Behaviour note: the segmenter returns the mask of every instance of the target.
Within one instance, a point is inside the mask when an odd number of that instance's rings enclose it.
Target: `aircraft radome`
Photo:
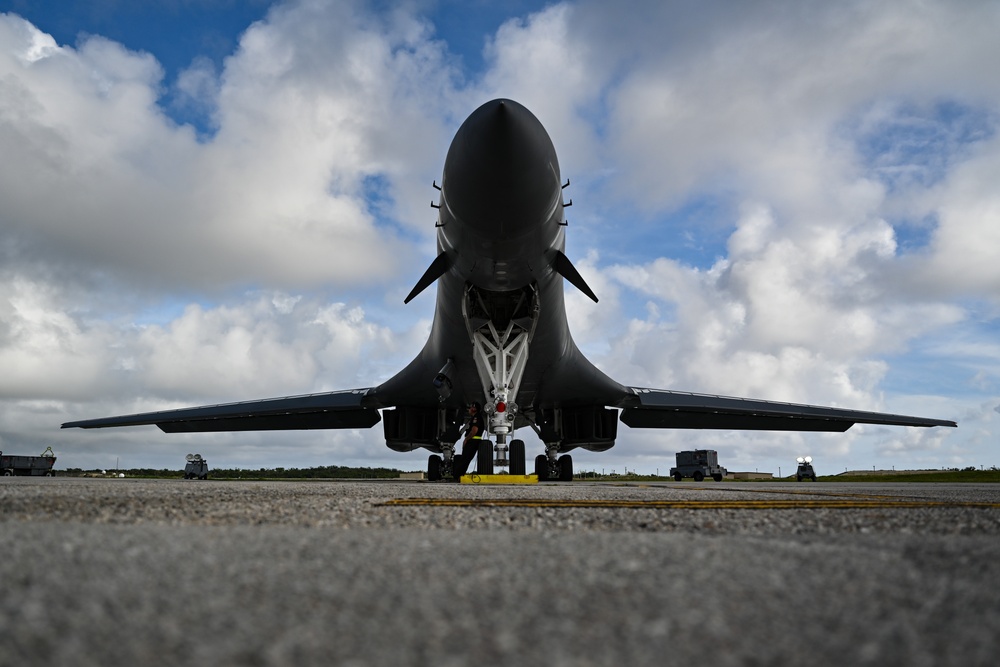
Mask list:
[[[383,421],[386,446],[398,451],[429,449],[429,479],[457,478],[470,463],[471,453],[455,454],[468,404],[480,402],[490,439],[478,440],[477,472],[488,475],[495,465],[521,475],[527,473],[524,441],[510,438],[519,427],[531,427],[545,446],[533,465],[540,479],[572,480],[571,450],[605,451],[615,444],[619,420],[632,428],[722,429],[843,432],[856,423],[924,427],[957,425],[953,421],[635,387],[620,384],[593,365],[579,350],[569,331],[564,302],[564,279],[596,302],[596,296],[564,253],[566,230],[562,181],[555,149],[545,129],[530,111],[512,100],[496,99],[477,108],[459,128],[447,154],[438,195],[437,256],[406,298],[406,303],[436,281],[437,297],[431,332],[424,347],[410,364],[382,384],[366,388],[69,422],[62,427],[95,428],[155,424],[166,433],[309,429],[362,429]]]

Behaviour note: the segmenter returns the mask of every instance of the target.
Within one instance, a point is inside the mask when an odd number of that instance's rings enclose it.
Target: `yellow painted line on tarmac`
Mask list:
[[[815,497],[872,499],[921,501],[925,500],[918,496],[911,496],[887,494],[877,494],[858,492],[841,492],[806,490],[758,489],[740,489],[728,488],[720,489],[709,486],[707,487],[695,487],[687,490],[693,490],[709,492],[728,492],[752,494],[762,494],[785,495]]]
[[[839,509],[853,509],[876,508],[881,509],[916,508],[969,508],[1000,509],[1000,503],[936,501],[929,500],[839,499],[745,499],[723,500],[595,500],[539,499],[466,499],[444,498],[401,498],[379,503],[380,506],[437,507],[505,507],[536,508],[612,508],[663,509],[806,509],[818,508]]]

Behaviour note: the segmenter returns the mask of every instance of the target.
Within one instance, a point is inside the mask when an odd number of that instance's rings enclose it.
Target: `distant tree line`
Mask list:
[[[258,470],[236,469],[210,469],[210,476],[217,479],[262,478],[294,478],[298,479],[323,478],[371,479],[376,478],[393,479],[398,478],[403,471],[397,469],[361,467],[355,468],[343,466],[321,466],[310,468],[287,468],[279,467],[271,469],[262,468]]]
[[[351,467],[343,466],[321,466],[310,468],[303,468],[213,469],[209,469],[209,477],[215,479],[321,479],[325,478],[348,479],[397,479],[404,471],[392,468]],[[69,468],[64,470],[57,470],[57,475],[74,476],[99,476],[124,474],[129,477],[164,478],[183,478],[183,469],[161,469],[139,468],[116,470],[85,470],[77,468]],[[574,477],[583,480],[589,479],[593,480],[612,479],[620,481],[659,481],[669,479],[653,475],[641,475],[631,472],[624,475],[618,474],[605,475],[594,471],[578,471]],[[997,466],[981,469],[977,469],[974,465],[962,469],[953,468],[936,471],[941,474],[954,473],[978,473],[982,474],[1000,472]],[[896,471],[897,475],[904,471]],[[987,481],[994,481],[991,477]]]
[[[382,468],[335,466],[321,466],[312,468],[285,468],[235,469],[209,468],[209,477],[216,479],[315,479],[328,478],[353,479],[397,479],[403,471],[396,469]],[[113,470],[84,470],[77,468],[70,468],[56,473],[68,476],[80,476],[124,473],[128,477],[175,478],[183,478],[183,469],[162,469],[140,468]]]

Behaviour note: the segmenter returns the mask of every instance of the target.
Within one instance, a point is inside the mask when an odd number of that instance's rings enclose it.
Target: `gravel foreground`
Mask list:
[[[323,665],[571,665],[672,664],[769,665],[774,664],[991,665],[1000,648],[1000,508],[940,505],[936,502],[1000,504],[1000,487],[948,485],[587,484],[499,487],[379,481],[261,482],[12,478],[0,482],[0,629],[4,642],[0,665],[132,665],[136,664]],[[886,500],[875,508],[717,509],[395,506],[387,502],[407,498],[614,500],[850,498],[862,496]],[[892,507],[893,498],[926,501],[925,507]]]

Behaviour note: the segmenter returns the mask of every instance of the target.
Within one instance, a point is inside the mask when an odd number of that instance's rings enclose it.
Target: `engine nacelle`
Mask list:
[[[617,436],[618,411],[600,406],[585,406],[556,409],[546,412],[544,422],[541,427],[541,437],[546,444],[558,443],[558,452],[566,452],[579,447],[592,451],[602,452],[613,447]]]
[[[382,414],[386,446],[398,452],[407,452],[420,448],[424,448],[434,452],[441,452],[441,442],[453,443],[459,439],[459,427],[454,417],[449,415],[445,408],[430,408],[399,407],[389,410],[384,410]]]

